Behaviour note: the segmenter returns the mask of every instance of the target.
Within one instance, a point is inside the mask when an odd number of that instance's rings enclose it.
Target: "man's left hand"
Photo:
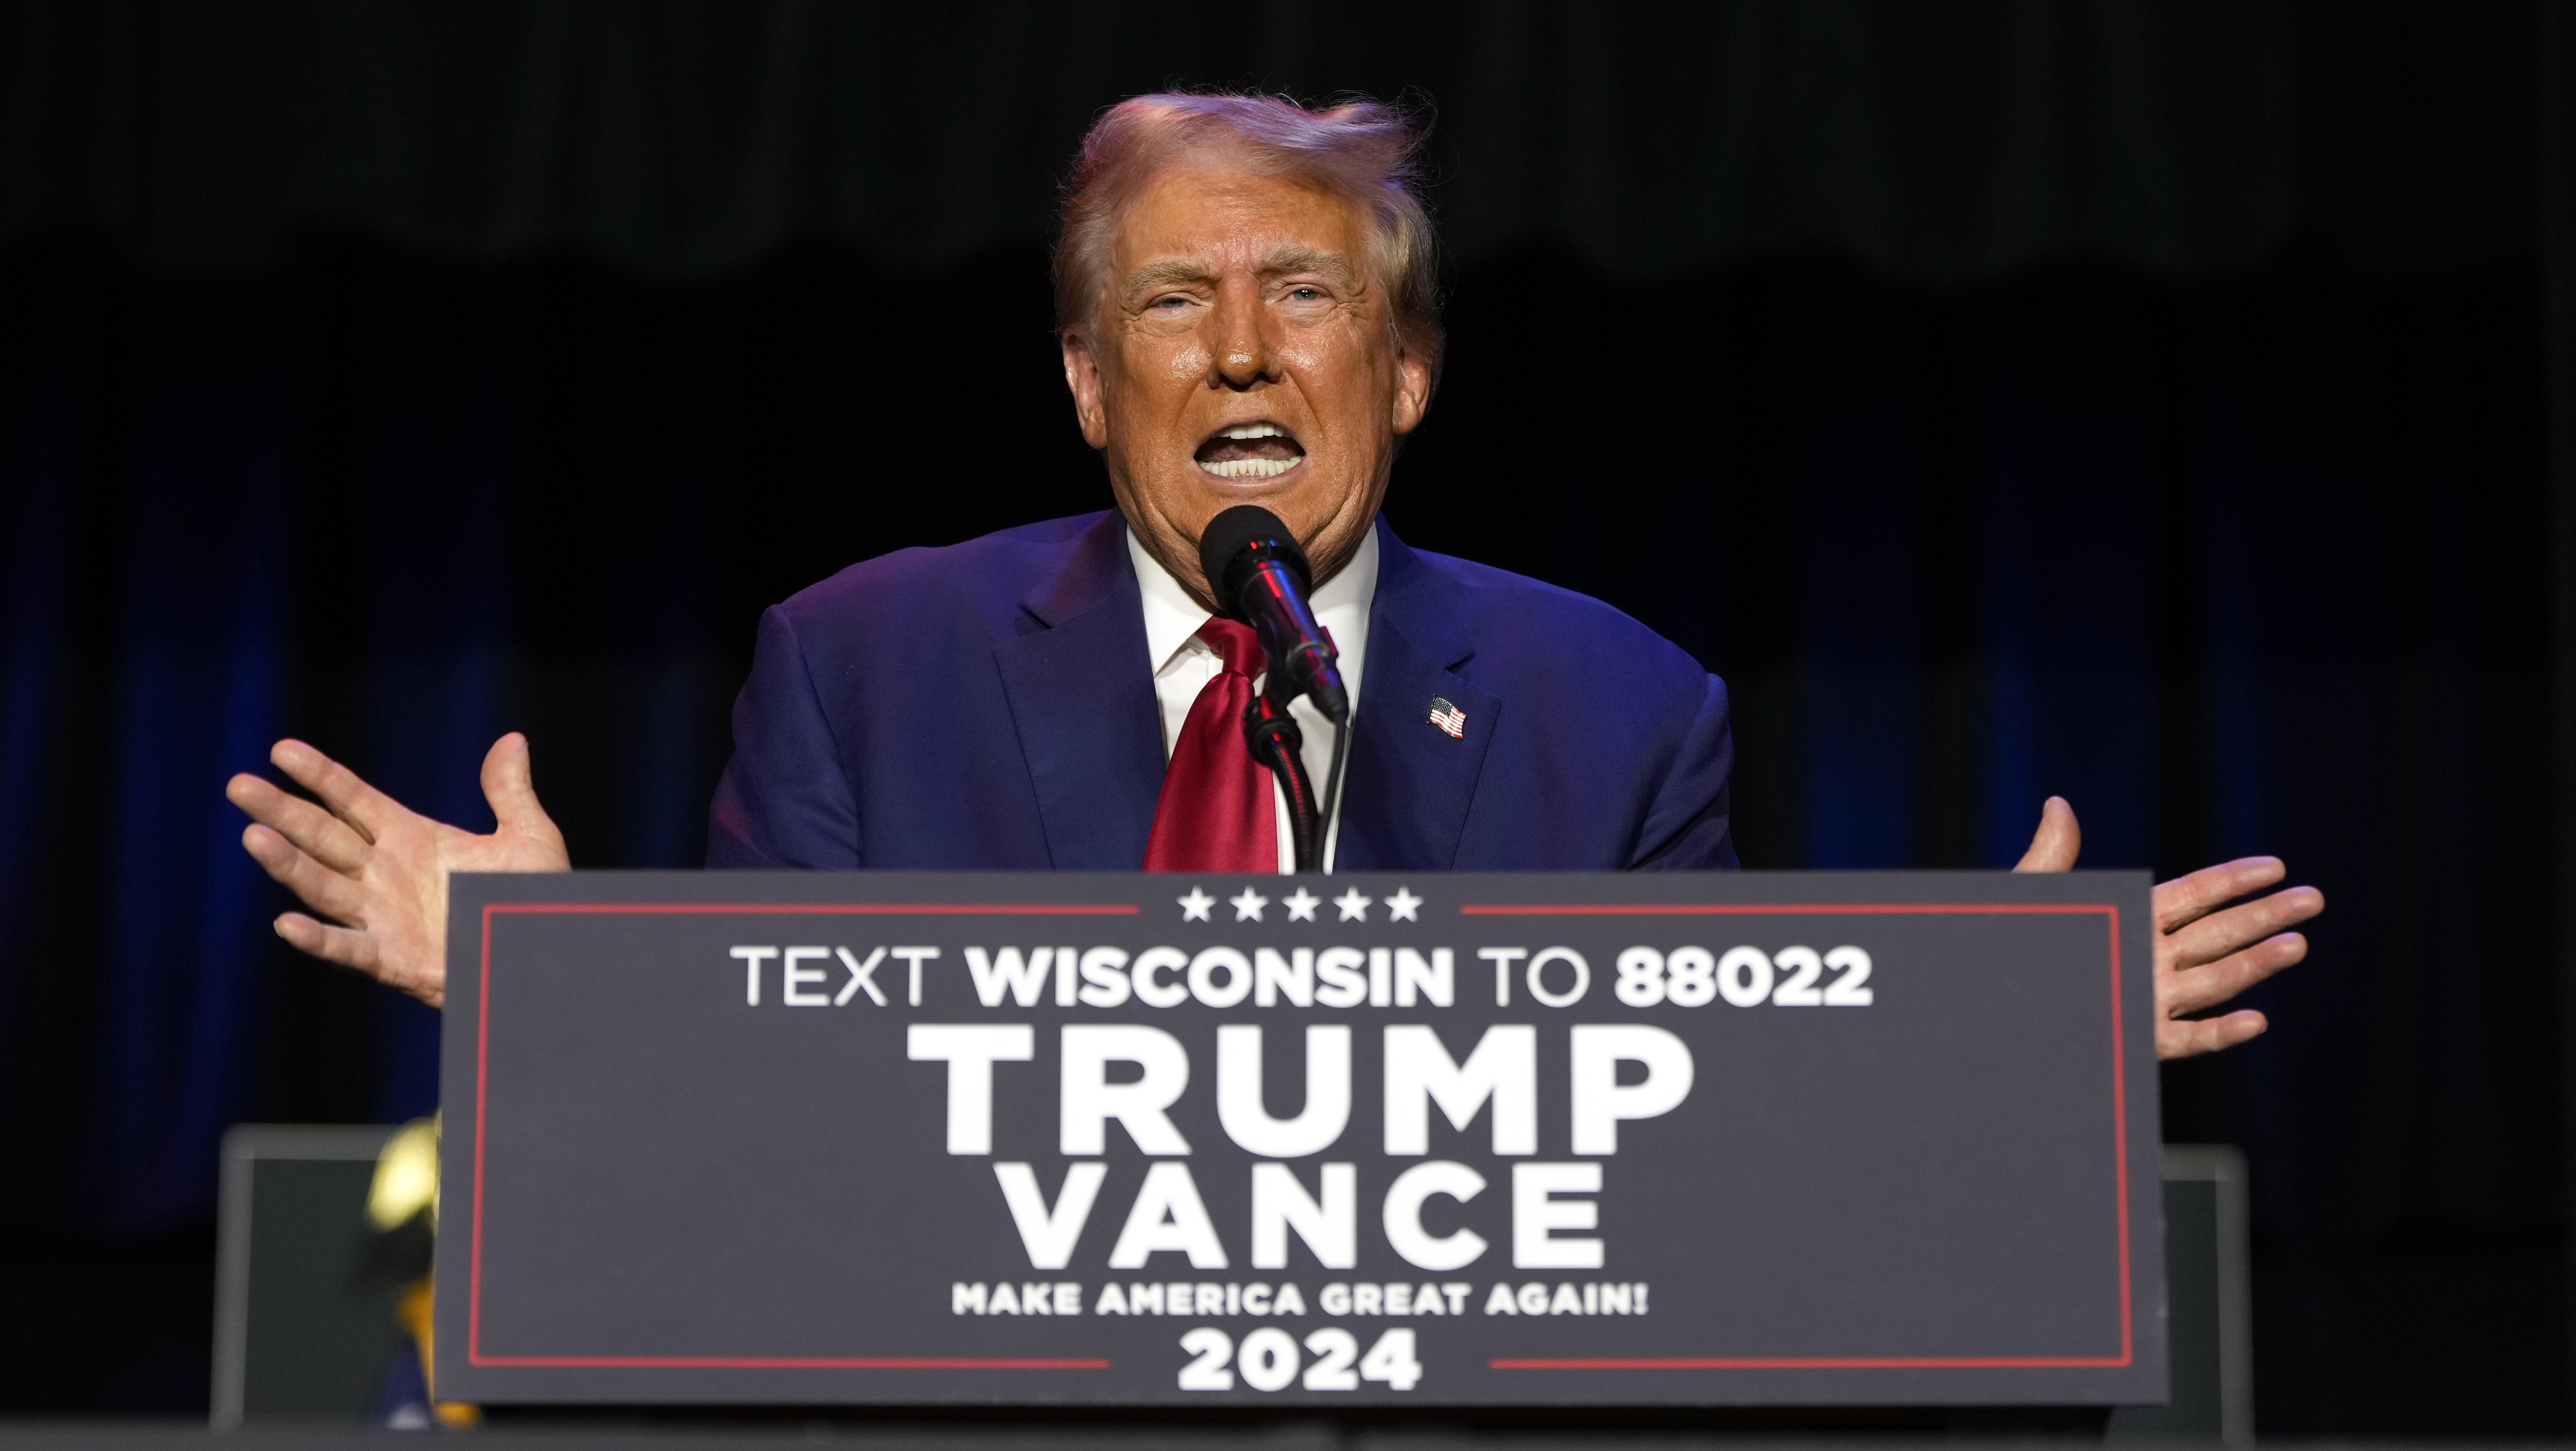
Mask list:
[[[2284,880],[2286,867],[2275,857],[2252,857],[2210,867],[2155,886],[2151,898],[2155,932],[2154,988],[2158,1055],[2168,1060],[2217,1051],[2251,1039],[2265,1031],[2269,1023],[2260,1011],[2245,1009],[2210,1018],[2183,1017],[2226,1002],[2262,980],[2305,959],[2308,942],[2293,926],[2323,912],[2324,895],[2312,887],[2292,887],[2252,901],[2237,900]],[[2032,844],[2016,871],[2066,871],[2075,867],[2081,833],[2070,805],[2062,798],[2050,797]]]

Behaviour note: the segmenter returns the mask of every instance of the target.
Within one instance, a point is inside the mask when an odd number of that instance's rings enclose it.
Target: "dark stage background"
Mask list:
[[[435,1015],[293,956],[264,925],[286,902],[241,853],[220,783],[283,732],[313,739],[419,810],[487,829],[475,764],[502,729],[531,733],[540,789],[585,867],[692,865],[760,608],[856,559],[1109,503],[1060,388],[1043,276],[1052,179],[1092,113],[1121,95],[1181,82],[1412,94],[1438,104],[1437,198],[1452,247],[1452,367],[1388,508],[1405,537],[1600,595],[1688,647],[1736,688],[1748,867],[2006,866],[2052,791],[2076,802],[2091,864],[2173,871],[2268,850],[2332,898],[2308,965],[2254,995],[2277,1027],[2254,1046],[2166,1073],[2169,1136],[2246,1145],[2256,1203],[2259,1424],[2267,1434],[2567,1434],[2559,809],[2551,611],[2570,600],[2546,383],[2564,276],[2568,39],[2531,5],[1740,4],[1672,14],[1581,4],[1261,5],[141,4],[0,7],[0,1204],[0,1413],[204,1409],[216,1141],[234,1120],[395,1120],[432,1107]]]

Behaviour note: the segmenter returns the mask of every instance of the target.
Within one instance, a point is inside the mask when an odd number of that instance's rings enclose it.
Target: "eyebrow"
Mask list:
[[[1298,272],[1322,273],[1347,286],[1355,283],[1356,276],[1346,260],[1340,254],[1300,244],[1292,244],[1273,251],[1258,270],[1262,275],[1269,276]]]
[[[1323,273],[1344,286],[1356,285],[1356,274],[1341,254],[1301,244],[1291,244],[1272,251],[1255,270],[1264,277],[1301,272]],[[1140,293],[1165,286],[1212,282],[1216,278],[1202,265],[1193,261],[1173,259],[1146,264],[1128,277],[1124,291],[1130,299]]]
[[[1145,290],[1176,284],[1209,282],[1215,279],[1206,269],[1195,262],[1180,260],[1167,260],[1148,264],[1129,275],[1124,291],[1131,297]]]

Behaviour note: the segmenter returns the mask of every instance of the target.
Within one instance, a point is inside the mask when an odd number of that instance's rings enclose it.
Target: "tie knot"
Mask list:
[[[1266,667],[1266,659],[1254,630],[1248,625],[1221,617],[1211,617],[1198,631],[1196,637],[1214,651],[1222,661],[1226,672],[1241,675],[1249,679],[1261,673]]]

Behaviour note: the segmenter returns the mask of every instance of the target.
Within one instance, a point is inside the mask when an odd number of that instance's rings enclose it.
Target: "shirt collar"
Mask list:
[[[1150,664],[1157,675],[1182,651],[1211,616],[1192,599],[1176,579],[1142,545],[1131,526],[1125,538],[1140,589]]]
[[[1131,526],[1125,537],[1140,589],[1150,662],[1157,675],[1194,644],[1194,636],[1211,616],[1141,544]],[[1354,626],[1364,632],[1378,576],[1380,559],[1376,527],[1370,527],[1349,564],[1312,594],[1309,606],[1326,628],[1335,630],[1335,648],[1346,655],[1365,644],[1340,638]]]

